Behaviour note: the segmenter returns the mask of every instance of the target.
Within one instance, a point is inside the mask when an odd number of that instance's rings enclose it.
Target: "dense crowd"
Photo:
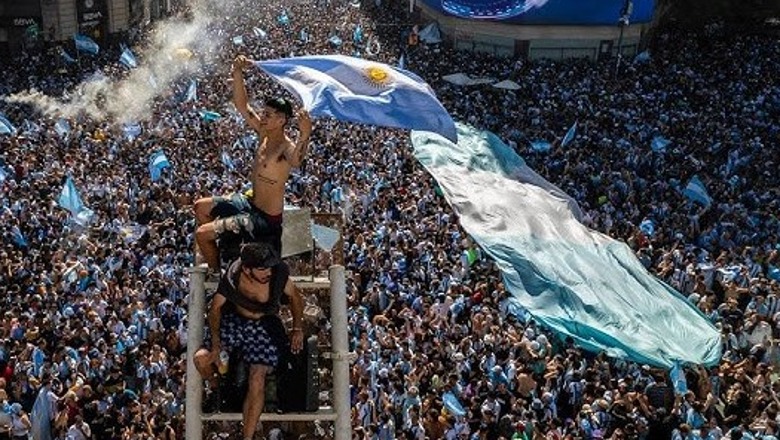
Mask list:
[[[722,332],[724,357],[719,366],[686,366],[687,387],[673,386],[666,371],[585,351],[538,326],[525,314],[507,314],[506,293],[496,268],[467,237],[434,183],[413,158],[406,132],[316,119],[310,155],[288,184],[288,204],[343,214],[352,348],[358,355],[351,369],[355,439],[704,439],[777,438],[780,317],[780,221],[777,147],[780,136],[780,48],[773,36],[728,30],[660,30],[650,43],[651,62],[627,64],[615,77],[613,61],[528,61],[455,51],[445,45],[407,45],[412,20],[401,5],[378,1],[359,5],[323,2],[243,7],[244,13],[217,23],[224,41],[198,79],[198,100],[180,100],[187,78],[157,100],[141,134],[131,139],[113,122],[72,118],[68,134],[55,130],[56,118],[43,116],[31,107],[0,102],[0,111],[20,128],[17,136],[0,136],[0,220],[3,224],[0,269],[0,436],[27,437],[36,418],[50,418],[52,438],[134,439],[183,438],[188,268],[193,262],[194,199],[241,190],[254,147],[237,141],[250,133],[238,117],[206,122],[197,110],[228,111],[231,94],[228,71],[231,59],[240,52],[256,59],[331,52],[357,55],[396,64],[403,50],[407,68],[426,79],[455,118],[495,132],[549,180],[579,201],[589,226],[628,243],[646,267],[685,295]],[[63,63],[53,48],[2,61],[0,93],[8,94],[32,88],[58,96],[99,70],[109,77],[125,75],[116,48],[105,48],[98,57],[81,56],[79,65]],[[79,227],[55,201],[68,174],[95,215],[90,227]],[[441,76],[456,72],[514,80],[522,87],[512,93],[485,85],[464,88],[444,82]],[[693,174],[701,177],[714,201],[708,208],[689,202],[678,191]],[[259,72],[246,76],[251,98],[260,101],[282,90]],[[173,166],[153,183],[146,168],[150,153],[162,148]],[[565,149],[557,141],[575,120],[579,134]],[[649,142],[658,134],[673,141],[665,151],[653,152]],[[534,152],[529,139],[556,141],[550,153]],[[360,22],[365,33],[363,44],[353,42],[353,28]],[[223,150],[236,162],[231,172],[219,158]],[[255,26],[268,33],[264,40],[252,32]],[[278,21],[284,5],[290,24]],[[244,35],[243,45],[232,44],[234,35]],[[638,228],[649,219],[654,230]],[[327,41],[338,34],[342,45]]]

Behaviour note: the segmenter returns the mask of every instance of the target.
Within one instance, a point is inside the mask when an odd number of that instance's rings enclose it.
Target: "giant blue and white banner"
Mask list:
[[[457,145],[431,132],[412,131],[415,156],[437,181],[448,201],[457,213],[463,228],[494,260],[501,271],[512,302],[526,309],[534,319],[561,335],[571,337],[583,348],[670,369],[676,362],[715,365],[721,356],[721,341],[719,332],[702,313],[679,293],[647,271],[626,244],[590,229],[580,222],[580,211],[575,201],[529,168],[521,157],[494,135],[457,123]]]
[[[624,5],[624,1],[582,0],[421,0],[424,4],[436,10],[447,14],[469,19],[479,19],[508,21],[513,23],[543,25],[617,25]],[[629,19],[629,23],[649,23],[652,19],[656,2],[652,0],[634,0],[632,12]]]

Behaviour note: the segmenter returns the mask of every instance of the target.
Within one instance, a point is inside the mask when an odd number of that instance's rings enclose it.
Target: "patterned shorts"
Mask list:
[[[234,248],[242,243],[262,241],[267,242],[276,248],[277,252],[281,254],[281,244],[282,228],[281,223],[274,219],[266,213],[252,205],[248,198],[242,194],[232,194],[224,197],[214,197],[211,216],[215,218],[214,225],[214,230],[221,244],[221,248]]]
[[[279,361],[280,347],[274,342],[268,329],[269,319],[251,320],[240,316],[232,312],[226,312],[222,315],[220,327],[220,339],[221,347],[231,353],[237,350],[241,353],[242,359],[250,365],[260,364],[272,367],[276,367]],[[206,326],[204,330],[204,348],[211,349],[211,342],[210,329]]]

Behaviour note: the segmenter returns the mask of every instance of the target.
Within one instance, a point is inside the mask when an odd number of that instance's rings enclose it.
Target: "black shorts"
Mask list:
[[[287,341],[284,328],[278,316],[270,315],[258,320],[251,320],[243,317],[231,311],[226,311],[222,314],[220,326],[220,338],[221,348],[231,353],[237,350],[248,365],[263,365],[274,367],[278,365],[280,355],[286,348]],[[207,325],[204,331],[204,348],[211,349],[211,341],[210,330]]]
[[[211,215],[214,219],[214,229],[221,248],[237,248],[241,244],[251,242],[266,242],[272,245],[279,255],[281,255],[282,222],[280,216],[272,216],[254,206],[248,198],[242,194],[235,193],[224,197],[220,196],[214,197]],[[232,259],[232,255],[227,259]]]

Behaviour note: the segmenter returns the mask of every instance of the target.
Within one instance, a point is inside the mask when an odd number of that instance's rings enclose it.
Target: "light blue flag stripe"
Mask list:
[[[564,147],[571,142],[575,138],[576,134],[577,126],[577,122],[575,122],[570,128],[565,135],[561,143],[561,146]]]
[[[221,154],[221,160],[223,164],[228,170],[232,171],[235,169],[235,165],[232,159],[227,151],[223,150]]]
[[[442,396],[442,400],[443,404],[447,411],[457,417],[461,417],[466,415],[466,412],[462,405],[458,400],[451,392],[447,392]]]
[[[200,114],[203,120],[207,122],[211,122],[216,121],[222,118],[221,114],[213,111],[205,110],[201,110]]]
[[[82,201],[71,177],[68,176],[59,196],[57,202],[59,206],[69,211],[74,216],[84,209],[84,205]]]
[[[454,144],[435,134],[414,131],[412,137],[416,157],[438,182],[445,196],[456,212],[464,229],[498,265],[512,300],[528,311],[536,321],[564,336],[571,336],[578,345],[590,350],[670,369],[675,361],[706,365],[718,364],[721,354],[721,334],[698,309],[672,288],[647,272],[628,245],[589,229],[578,220],[581,214],[572,199],[530,169],[516,153],[493,134],[458,124],[458,144]]]
[[[55,130],[60,137],[61,138],[65,138],[69,134],[70,130],[70,125],[68,121],[63,118],[59,118],[55,124]]]
[[[81,199],[78,191],[71,177],[68,176],[57,200],[58,205],[70,212],[71,215],[74,222],[82,226],[87,225],[92,219],[94,215],[94,212],[85,206]]]
[[[151,155],[148,168],[149,168],[150,176],[152,181],[155,182],[159,180],[161,176],[163,170],[171,166],[166,156],[163,151],[158,151]]]
[[[338,55],[310,56],[257,62],[256,64],[283,85],[303,102],[303,106],[315,117],[328,116],[345,121],[391,127],[432,131],[441,134],[451,140],[457,139],[454,122],[428,85],[413,73],[384,64],[367,60]]]
[[[341,38],[339,36],[335,35],[332,35],[328,40],[331,44],[337,47],[339,47],[341,46],[343,42]]]
[[[192,79],[188,87],[185,97],[185,102],[189,102],[197,100],[197,81],[193,79]]]
[[[131,50],[127,47],[123,47],[122,53],[120,57],[120,62],[127,67],[132,69],[137,67],[138,65],[137,61],[134,55]]]
[[[661,152],[665,151],[666,147],[672,142],[662,136],[655,136],[651,142],[651,147],[653,151],[657,152]]]
[[[689,182],[683,190],[683,195],[690,200],[694,202],[699,203],[707,208],[712,204],[712,199],[709,195],[703,183],[697,175],[696,175],[691,178]]]
[[[532,141],[531,143],[531,147],[533,151],[540,152],[542,153],[550,151],[551,147],[551,143],[546,141]]]
[[[253,28],[253,33],[258,39],[262,39],[263,40],[267,38],[267,33],[263,29],[256,27]]]
[[[143,130],[142,126],[138,123],[130,123],[123,125],[122,129],[126,140],[131,141],[137,138],[142,134]]]
[[[358,44],[362,43],[363,39],[363,32],[362,27],[358,24],[356,28],[354,29],[353,34],[353,41],[357,44]]]
[[[28,247],[28,243],[22,232],[18,226],[13,226],[11,230],[11,234],[13,243],[18,247],[23,248]]]
[[[51,403],[49,395],[49,387],[42,387],[39,392],[37,397],[34,403],[31,415],[31,429],[33,436],[32,438],[39,440],[52,440],[51,429],[51,421],[53,417],[51,414]]]
[[[97,55],[99,52],[99,45],[95,41],[88,37],[80,34],[76,34],[73,36],[77,51],[86,52],[93,55]]]
[[[640,229],[646,236],[651,237],[654,235],[655,229],[655,225],[653,221],[649,219],[646,219],[641,222],[639,227]]]
[[[312,222],[311,229],[312,235],[317,246],[330,253],[334,247],[338,242],[340,238],[340,234],[338,230],[317,224]]]
[[[68,63],[76,63],[76,59],[75,59],[71,56],[61,47],[60,46],[59,50],[61,57]]]
[[[634,59],[634,63],[637,63],[642,64],[651,61],[651,56],[648,50],[646,50],[636,55]]]
[[[18,131],[16,127],[9,121],[5,115],[0,114],[0,134],[7,134],[12,136],[16,135],[17,131]]]

